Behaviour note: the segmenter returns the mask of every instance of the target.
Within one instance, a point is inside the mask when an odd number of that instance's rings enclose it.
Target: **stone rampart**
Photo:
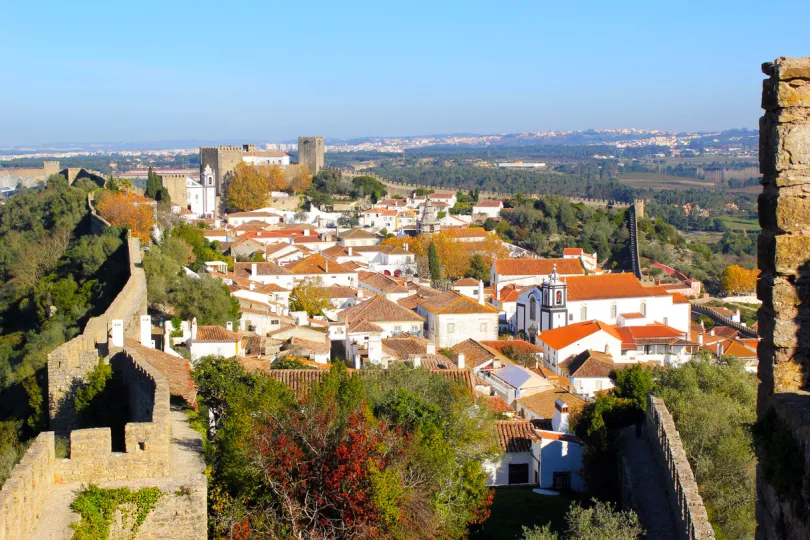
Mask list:
[[[138,239],[127,239],[127,253],[129,261],[129,278],[122,289],[107,309],[104,314],[90,319],[80,335],[58,347],[48,355],[48,400],[50,428],[60,433],[67,433],[76,423],[76,415],[73,400],[74,393],[84,382],[84,377],[98,364],[99,358],[107,356],[108,350],[107,346],[109,331],[113,320],[124,320],[125,336],[137,339],[139,334],[140,315],[145,314],[147,303],[145,274],[140,264],[141,258]]]
[[[758,312],[759,333],[762,339],[758,348],[759,397],[757,503],[757,538],[810,538],[810,377],[810,58],[782,58],[763,65],[763,72],[769,77],[763,81],[762,107],[766,112],[760,120],[760,166],[763,190],[759,198],[759,218],[762,229],[758,243],[758,266],[761,271],[757,291],[762,304]]]
[[[709,317],[718,324],[731,327],[737,329],[743,336],[753,338],[757,337],[757,331],[754,329],[743,324],[736,322],[721,314],[712,307],[693,303],[692,306],[692,310],[702,315]]]
[[[95,482],[169,476],[170,472],[170,394],[168,384],[164,377],[135,351],[125,349],[113,356],[110,362],[115,372],[120,372],[128,391],[131,421],[125,425],[125,452],[112,452],[111,428],[98,428],[74,430],[70,434],[70,458],[56,460],[54,471],[56,483]]]
[[[704,504],[673,419],[662,400],[649,394],[647,398],[647,410],[646,419],[648,436],[665,482],[673,516],[678,524],[677,533],[682,540],[713,539],[714,535]]]
[[[54,446],[54,432],[44,432],[39,434],[0,490],[0,540],[19,540],[27,537],[35,526],[45,504],[50,496],[54,480],[55,455]]]

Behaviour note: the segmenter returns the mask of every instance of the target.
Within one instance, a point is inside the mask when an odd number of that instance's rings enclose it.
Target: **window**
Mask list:
[[[536,301],[535,297],[531,296],[529,303],[529,308],[530,313],[529,315],[531,320],[536,320]]]
[[[529,481],[529,464],[508,464],[508,484],[527,484]]]
[[[562,292],[561,290],[557,290],[555,296],[555,304],[559,306],[563,304],[563,297]]]
[[[647,313],[647,307],[646,302],[642,302],[640,307],[640,311],[643,316],[646,317]]]
[[[402,327],[398,325],[397,324],[394,328],[393,332],[396,336],[397,335],[402,333]]]
[[[580,320],[582,321],[586,321],[587,319],[587,307],[586,305],[582,305],[580,309]]]
[[[448,323],[447,330],[448,328],[448,333],[454,333],[455,329],[455,324],[453,323]]]
[[[617,316],[617,307],[616,303],[612,303],[610,309],[610,317],[611,319],[615,319]]]
[[[567,491],[571,489],[571,472],[553,472],[552,488],[557,491]]]
[[[412,326],[411,329],[411,333],[415,334],[413,335],[418,335],[418,334],[420,331],[420,327],[418,326]]]
[[[486,333],[487,331],[487,323],[481,323],[480,326],[480,332],[482,333]]]
[[[574,316],[572,312],[571,314],[568,315],[568,319],[570,323],[571,322],[574,320]]]
[[[271,320],[271,324],[273,325],[277,325],[279,324],[279,320]]]

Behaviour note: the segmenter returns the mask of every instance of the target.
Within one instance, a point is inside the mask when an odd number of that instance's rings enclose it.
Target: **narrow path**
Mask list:
[[[645,538],[659,540],[677,540],[677,528],[675,519],[672,513],[664,482],[661,477],[660,471],[651,446],[646,436],[646,426],[642,427],[642,438],[636,438],[635,427],[631,426],[622,430],[621,436],[624,452],[624,459],[627,465],[628,473],[627,481],[639,519],[646,532]]]

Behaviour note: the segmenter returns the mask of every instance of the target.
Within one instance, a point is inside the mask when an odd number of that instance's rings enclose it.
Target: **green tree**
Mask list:
[[[161,177],[154,172],[151,166],[148,169],[148,172],[145,191],[145,196],[155,200],[159,200],[157,195],[163,186]]]
[[[470,267],[466,275],[467,276],[482,281],[486,284],[490,278],[490,269],[484,257],[479,253],[474,253],[470,259]]]
[[[435,243],[431,242],[428,249],[428,263],[431,280],[435,283],[440,281],[442,276],[442,270],[440,261]]]
[[[240,316],[238,300],[231,296],[227,286],[217,278],[203,275],[199,277],[185,276],[181,277],[174,282],[168,294],[168,301],[180,316],[186,320],[190,320],[196,317],[199,324],[224,326],[229,321],[237,321]]]
[[[612,371],[610,375],[615,385],[614,394],[620,398],[626,399],[633,403],[642,411],[646,411],[647,403],[647,394],[653,390],[654,384],[652,370],[646,365],[639,363],[635,363],[628,367]]]
[[[619,511],[610,503],[598,501],[594,498],[592,506],[586,508],[577,504],[573,505],[566,516],[568,538],[579,540],[636,540],[646,533],[639,523],[638,517],[633,511]]]

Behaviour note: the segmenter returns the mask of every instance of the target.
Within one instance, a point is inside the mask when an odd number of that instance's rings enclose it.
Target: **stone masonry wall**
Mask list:
[[[169,457],[170,453],[170,396],[168,384],[164,377],[134,351],[123,350],[112,357],[111,364],[114,370],[122,373],[129,395],[132,419],[125,427],[125,452],[113,452],[110,428],[99,428],[75,430],[70,433],[70,459],[57,459],[54,470],[56,482],[61,483],[135,479],[149,477],[161,477],[170,475]]]
[[[762,303],[758,316],[759,330],[762,340],[758,349],[759,400],[757,502],[758,538],[810,538],[810,392],[810,227],[810,58],[783,58],[762,65],[767,78],[763,83],[762,108],[766,111],[760,122],[760,162],[763,190],[759,198],[759,215],[762,229],[758,245],[758,265],[761,272],[758,284],[758,296]]]
[[[38,435],[21,460],[15,467],[11,475],[0,490],[0,540],[17,540],[26,538],[33,529],[50,494],[54,481],[55,454],[54,449],[54,433],[44,432]]]
[[[664,473],[673,516],[679,526],[678,535],[682,540],[713,539],[714,535],[705,507],[675,424],[663,401],[649,394],[647,400],[647,432],[661,470]]]
[[[50,424],[51,429],[60,433],[67,433],[76,423],[76,414],[73,405],[73,394],[84,382],[84,377],[97,365],[99,358],[107,355],[107,340],[112,320],[123,320],[125,324],[125,336],[137,339],[139,331],[139,316],[146,313],[147,304],[145,275],[140,264],[141,258],[138,239],[127,239],[130,275],[123,288],[110,305],[104,314],[90,319],[80,335],[57,348],[48,355],[48,401]]]

